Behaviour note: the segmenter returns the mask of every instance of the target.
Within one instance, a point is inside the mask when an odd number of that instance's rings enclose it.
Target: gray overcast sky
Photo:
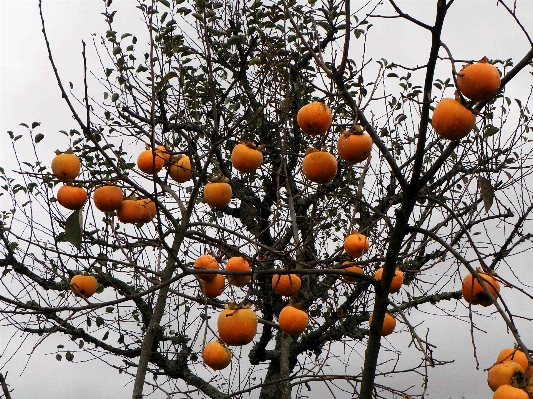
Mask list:
[[[41,31],[37,1],[12,1],[0,0],[1,29],[0,117],[1,165],[8,169],[12,146],[5,132],[9,129],[22,134],[19,122],[42,122],[41,130],[48,138],[56,137],[58,130],[76,127],[57,87],[47,56]],[[457,359],[454,364],[439,368],[430,374],[430,386],[428,397],[437,399],[490,397],[491,393],[486,384],[486,373],[482,369],[488,367],[501,347],[512,345],[513,341],[498,318],[489,315],[479,323],[493,334],[475,333],[481,370],[475,370],[468,323],[453,324],[450,319],[418,312],[412,314],[412,324],[422,323],[421,332],[431,325],[430,341],[438,345],[434,355],[441,360]],[[54,359],[58,338],[50,338],[37,348],[28,363],[28,356],[35,342],[35,337],[29,337],[15,357],[2,372],[9,371],[8,380],[14,390],[13,398],[20,399],[40,397],[44,398],[74,396],[80,399],[100,397],[129,397],[131,388],[121,388],[128,381],[114,370],[95,362],[72,364]],[[444,32],[444,40],[457,59],[479,59],[485,55],[491,58],[521,58],[528,49],[527,40],[496,0],[456,0],[449,14]],[[52,48],[64,83],[72,81],[76,90],[82,87],[81,39],[87,43],[91,68],[97,74],[101,74],[92,46],[92,33],[97,33],[96,40],[106,29],[101,13],[103,9],[102,1],[45,1],[44,11]],[[425,64],[430,36],[400,20],[376,21],[369,45],[370,56],[375,60],[383,57],[408,65],[420,65]],[[406,12],[431,24],[434,1],[397,1]],[[532,79],[526,71],[506,89],[511,98],[525,96]],[[518,12],[524,25],[533,35],[533,1],[518,1]],[[117,13],[117,23],[126,24],[132,31],[141,26],[132,0],[117,2],[122,10],[128,2],[133,13],[127,17]],[[388,346],[406,353],[407,334],[395,334],[390,337]],[[12,332],[0,328],[0,352],[6,344]],[[522,330],[531,335],[525,338],[533,347],[533,334],[530,328]],[[526,267],[526,257],[517,258],[517,267]],[[0,197],[2,209],[9,205]],[[0,360],[0,368],[6,360],[4,355]],[[515,303],[520,310],[525,310],[521,304]],[[52,145],[51,152],[57,148],[54,141]],[[356,6],[365,2],[355,1]],[[102,89],[95,87],[95,94]],[[520,79],[528,84],[520,85]]]

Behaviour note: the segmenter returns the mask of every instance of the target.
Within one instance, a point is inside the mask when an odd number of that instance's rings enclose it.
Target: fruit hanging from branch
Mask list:
[[[169,176],[175,181],[179,183],[183,183],[189,181],[192,177],[193,173],[189,156],[185,155],[178,155],[173,157],[172,158],[171,163],[168,170]]]
[[[61,153],[57,151],[55,156],[52,161],[51,167],[53,175],[59,179],[59,180],[64,181],[75,179],[79,174],[81,166],[79,158],[70,149],[66,151],[68,152]]]
[[[246,272],[251,271],[249,263],[242,257],[233,257],[228,260],[225,268],[229,271],[242,272]],[[243,287],[248,284],[251,280],[251,275],[245,275],[239,276],[227,275],[227,279],[230,284],[237,287]]]
[[[492,305],[494,301],[485,291],[483,287],[475,277],[473,274],[469,274],[463,279],[462,286],[462,294],[464,299],[469,303],[475,305],[481,305],[485,307]],[[498,281],[488,274],[483,273],[479,273],[479,275],[494,298],[497,298],[500,288]]]
[[[125,223],[136,223],[140,222],[143,215],[143,209],[140,202],[135,198],[133,197],[123,200],[117,210],[117,217],[120,222]]]
[[[391,282],[391,284],[389,288],[389,293],[395,293],[399,291],[403,283],[404,276],[402,271],[398,268],[395,270],[395,274]],[[375,279],[377,280],[381,280],[382,278],[383,273],[384,269],[383,268],[379,268],[375,273]]]
[[[361,256],[368,251],[369,247],[369,242],[365,235],[361,234],[357,231],[354,231],[344,239],[344,248],[347,253],[352,257],[356,258]]]
[[[214,278],[210,280],[201,280],[203,291],[206,297],[211,299],[219,296],[223,293],[225,286],[225,280],[223,274],[213,274]]]
[[[337,161],[333,155],[325,151],[320,151],[315,148],[309,148],[307,151],[302,163],[302,170],[307,179],[315,183],[324,184],[330,183],[334,179],[337,172]]]
[[[394,331],[396,324],[396,320],[393,316],[388,313],[385,313],[384,320],[381,332],[381,336],[385,336],[389,335]],[[369,325],[371,325],[372,321],[372,313],[369,318]]]
[[[217,325],[220,339],[228,345],[235,346],[244,345],[250,343],[255,336],[257,329],[257,316],[253,310],[246,308],[236,308],[235,304],[231,303],[219,315]]]
[[[88,298],[92,296],[96,292],[98,285],[98,283],[95,277],[90,275],[84,274],[78,274],[73,277],[70,282],[71,291],[77,296],[82,296],[80,297]]]
[[[227,182],[230,180],[222,176],[213,178],[204,187],[204,199],[207,204],[213,208],[222,208],[228,205],[231,201],[232,193],[231,185]]]
[[[306,328],[308,324],[309,318],[307,313],[299,308],[291,305],[286,305],[281,311],[278,317],[278,323],[281,330],[289,334],[294,335],[298,335],[302,333]]]
[[[195,260],[194,265],[194,269],[205,270],[215,270],[219,269],[219,265],[217,260],[211,255],[205,254],[200,256]],[[205,281],[209,281],[214,279],[217,274],[197,274],[197,277]]]
[[[81,208],[87,199],[87,193],[84,188],[67,184],[62,186],[58,191],[56,197],[58,202],[64,207],[71,210],[77,210]]]
[[[295,274],[273,274],[271,284],[275,292],[283,296],[291,296],[296,294],[299,290],[301,286],[301,280],[299,276]]]
[[[438,103],[434,110],[432,118],[432,125],[436,133],[442,137],[449,140],[458,140],[466,137],[475,125],[476,118],[472,111],[463,106],[459,101],[449,98],[445,98]]]
[[[363,269],[359,266],[353,264],[353,262],[345,262],[342,264],[348,266],[343,270],[354,273],[363,273]],[[344,275],[342,276],[344,280],[345,281],[349,283],[355,283],[359,281],[359,277]],[[348,265],[352,265],[353,266],[350,266]]]
[[[108,212],[113,211],[118,209],[124,199],[124,196],[121,188],[117,186],[111,185],[104,185],[96,189],[93,194],[93,202],[96,208],[104,212]]]
[[[362,162],[370,156],[373,142],[369,134],[364,131],[361,126],[357,125],[354,128],[348,131],[342,131],[337,143],[337,150],[339,157],[353,164]]]
[[[478,102],[487,100],[497,93],[501,84],[501,79],[498,69],[493,65],[488,63],[486,57],[476,63],[467,65],[461,69],[456,78],[458,88],[465,97]]]
[[[263,155],[258,146],[251,142],[247,142],[245,143],[240,143],[235,146],[231,154],[231,158],[232,166],[239,171],[243,173],[251,173],[258,169],[261,164],[263,160]]]
[[[227,367],[231,362],[231,353],[227,347],[217,341],[213,341],[205,345],[205,346],[202,352],[202,358],[205,364],[214,370],[221,370]]]
[[[332,123],[332,114],[330,108],[321,101],[315,101],[302,107],[301,107],[297,115],[297,121],[299,126],[305,133],[313,136],[317,135],[321,135],[327,132]]]

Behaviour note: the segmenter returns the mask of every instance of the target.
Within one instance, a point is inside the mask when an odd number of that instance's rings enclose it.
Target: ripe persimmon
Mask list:
[[[506,361],[513,361],[519,364],[522,368],[526,369],[528,365],[528,361],[526,355],[521,350],[513,348],[506,348],[501,351],[498,356],[496,362],[498,363]]]
[[[73,277],[70,282],[71,291],[77,296],[81,296],[87,298],[91,297],[96,291],[98,286],[98,283],[95,277],[90,275],[78,274]]]
[[[389,288],[389,293],[395,293],[399,291],[403,283],[403,279],[404,277],[403,272],[399,269],[398,268],[395,270],[395,274],[392,280],[391,284]],[[379,268],[375,273],[375,279],[377,280],[381,280],[384,269],[383,268]]]
[[[350,131],[343,131],[340,136],[337,143],[337,149],[339,157],[350,163],[358,163],[362,162],[368,158],[371,152],[373,141],[369,134],[363,131],[361,127],[356,126],[356,128]]]
[[[87,199],[87,193],[84,188],[70,185],[63,185],[58,191],[56,197],[58,202],[64,207],[71,210],[77,210],[81,208]]]
[[[394,331],[396,324],[396,320],[393,316],[388,313],[385,313],[384,320],[381,332],[381,336],[386,336],[390,334]],[[371,325],[372,321],[372,313],[369,318],[369,325]]]
[[[137,165],[139,169],[145,173],[149,174],[158,173],[162,169],[166,162],[166,159],[164,158],[159,150],[152,151],[151,149],[147,149],[140,153],[137,159]]]
[[[138,199],[137,201],[142,209],[142,213],[139,222],[144,223],[150,222],[155,216],[157,211],[156,206],[156,205],[151,199],[147,198],[142,198],[144,199]]]
[[[356,231],[354,231],[344,239],[344,248],[347,253],[351,256],[355,258],[362,256],[363,254],[367,252],[369,248],[369,244],[368,240],[365,235],[361,234]]]
[[[171,178],[179,183],[184,183],[192,178],[192,171],[191,162],[189,156],[185,155],[179,155],[172,158],[171,164],[168,170],[169,175]]]
[[[117,210],[124,199],[124,196],[121,188],[117,186],[111,185],[106,185],[97,188],[94,192],[93,196],[93,200],[95,207],[101,211],[106,212]]]
[[[511,385],[500,385],[496,390],[493,395],[493,399],[528,399],[530,398],[527,392],[527,386],[525,392],[523,389],[517,388]]]
[[[235,309],[235,307],[230,305],[220,313],[217,322],[219,337],[223,341],[228,345],[245,345],[252,341],[257,331],[257,317],[254,311],[244,308]]]
[[[214,208],[222,208],[226,206],[231,202],[232,192],[231,186],[226,182],[208,182],[204,187],[204,199],[206,203],[210,206]]]
[[[496,364],[489,369],[487,375],[487,381],[490,388],[494,391],[500,386],[505,385],[522,384],[524,380],[524,370],[518,363],[511,361],[507,361]]]
[[[494,65],[488,63],[486,56],[482,60],[477,63],[467,65],[461,69],[456,78],[458,88],[464,96],[474,101],[484,101],[490,98],[498,92],[501,82],[499,71]]]
[[[156,145],[156,155],[164,160],[163,166],[168,166],[170,163],[171,159],[171,155],[168,150],[166,146],[162,145],[158,145],[157,147]]]
[[[275,292],[283,296],[291,296],[296,294],[299,290],[301,286],[301,280],[299,276],[295,274],[273,274],[271,284]]]
[[[207,298],[213,298],[217,297],[223,293],[225,286],[225,280],[223,274],[213,274],[214,278],[210,280],[202,280],[203,290],[204,293]]]
[[[215,370],[221,370],[227,367],[231,362],[231,353],[227,347],[216,341],[214,341],[205,345],[202,351],[202,357],[205,364],[211,368]]]
[[[52,161],[51,167],[53,175],[57,177],[59,180],[64,181],[75,179],[79,174],[81,165],[78,157],[70,150],[64,153],[60,153],[55,156]]]
[[[281,311],[278,317],[278,323],[281,330],[289,334],[293,335],[297,335],[303,332],[307,327],[309,318],[306,312],[296,307],[290,305],[286,305]]]
[[[344,262],[343,265],[347,265],[347,266],[344,270],[355,273],[363,273],[363,269],[359,266],[355,265],[354,266],[352,262]],[[359,277],[356,277],[344,275],[342,276],[345,281],[349,283],[354,283],[358,281],[359,281]],[[348,265],[352,265],[353,266],[348,266]]]
[[[248,142],[250,143],[240,143],[235,146],[231,154],[231,158],[232,166],[239,171],[243,173],[250,173],[255,171],[261,164],[263,160],[263,156],[262,153],[254,143]]]
[[[140,222],[143,215],[143,209],[140,203],[135,199],[124,199],[117,210],[117,217],[120,222],[125,223],[136,223]]]
[[[325,133],[331,125],[332,121],[332,116],[330,108],[322,102],[318,101],[315,101],[302,107],[301,107],[297,115],[297,122],[302,131],[310,135],[320,135]]]
[[[337,161],[333,155],[325,151],[320,151],[314,148],[309,148],[307,151],[302,163],[302,170],[307,179],[315,183],[324,184],[330,183],[334,178],[337,172]]]
[[[242,257],[231,257],[226,264],[226,270],[231,271],[245,272],[251,270],[249,263]],[[242,287],[249,283],[251,279],[251,275],[245,275],[239,276],[227,275],[228,283],[237,287]]]
[[[449,140],[458,140],[464,138],[474,127],[476,118],[472,111],[463,106],[460,102],[450,98],[445,98],[437,104],[434,110],[432,118],[432,124],[435,131],[438,134],[442,137]]]
[[[476,305],[481,305],[485,307],[492,305],[493,301],[487,294],[479,282],[472,274],[468,274],[463,280],[462,285],[462,294],[464,299],[469,303]],[[500,290],[500,286],[497,280],[496,280],[490,275],[483,273],[479,273],[479,275],[485,283],[489,291],[493,296],[496,299]]]
[[[210,255],[207,254],[199,256],[195,261],[194,266],[195,269],[201,269],[214,270],[219,269],[219,265],[217,259]],[[213,280],[217,274],[197,274],[198,278],[208,281]]]

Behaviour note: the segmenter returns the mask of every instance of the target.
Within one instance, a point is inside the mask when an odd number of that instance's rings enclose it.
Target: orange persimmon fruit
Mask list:
[[[467,65],[461,69],[456,78],[458,88],[464,96],[474,101],[484,101],[495,95],[499,90],[501,83],[500,75],[498,69],[493,65],[487,62],[487,58],[485,57],[477,63]]]
[[[476,118],[472,111],[463,106],[460,102],[450,98],[445,98],[437,104],[434,110],[432,118],[432,124],[435,131],[438,134],[442,137],[449,140],[458,140],[464,138],[473,128],[475,124]]]
[[[312,136],[324,134],[329,128],[332,122],[332,114],[330,108],[322,102],[318,101],[315,101],[302,107],[301,107],[297,115],[297,122],[302,131]]]
[[[337,161],[333,155],[325,151],[320,151],[314,148],[309,148],[307,151],[302,163],[302,170],[307,179],[315,183],[324,184],[330,183],[334,179],[337,172]]]

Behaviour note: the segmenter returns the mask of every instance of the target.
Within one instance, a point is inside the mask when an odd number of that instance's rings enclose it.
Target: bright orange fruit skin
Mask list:
[[[474,305],[481,305],[485,307],[492,305],[493,301],[485,292],[483,288],[476,278],[472,274],[468,274],[463,280],[462,285],[462,294],[465,301]],[[480,277],[484,280],[489,291],[496,299],[500,290],[500,286],[497,280],[487,274],[479,273]]]
[[[323,134],[330,128],[332,121],[332,116],[331,111],[328,106],[321,102],[316,101],[301,107],[297,115],[297,121],[300,128],[306,133],[313,136]]]
[[[233,257],[228,260],[226,266],[226,270],[231,271],[236,271],[243,272],[251,270],[249,263],[245,259],[241,257]],[[250,275],[237,276],[233,276],[227,275],[228,282],[232,285],[238,287],[242,287],[248,284],[252,280]]]
[[[263,156],[261,152],[257,149],[251,148],[245,144],[239,143],[234,148],[231,154],[231,158],[232,166],[239,171],[243,173],[251,173],[258,169],[261,164],[263,160]]]
[[[121,188],[120,187],[108,185],[109,186],[101,186],[95,190],[93,196],[93,200],[95,207],[101,211],[106,212],[117,210],[124,199],[124,196]]]
[[[302,164],[302,170],[307,179],[315,183],[324,184],[330,183],[334,179],[337,172],[337,161],[333,155],[327,152],[321,151],[308,153],[304,158]]]
[[[51,166],[52,172],[59,180],[65,181],[71,179],[75,179],[79,174],[81,166],[79,158],[75,155],[70,153],[64,153],[57,155],[53,158]]]
[[[96,291],[98,286],[98,283],[95,277],[89,275],[85,275],[79,274],[81,275],[75,275],[71,280],[70,284],[72,292],[78,296],[82,296],[88,298],[92,296]]]
[[[510,385],[502,385],[497,388],[493,395],[493,399],[529,399],[528,394],[524,390],[514,387]]]
[[[71,210],[77,210],[81,208],[87,199],[87,193],[84,188],[74,186],[64,185],[58,191],[56,197],[59,203],[64,207]]]
[[[278,318],[278,323],[281,330],[289,334],[294,335],[298,335],[304,331],[307,327],[309,318],[306,312],[290,305],[286,305],[281,311]]]
[[[381,335],[381,336],[385,336],[389,335],[394,331],[396,324],[396,320],[393,316],[388,313],[385,313],[385,316],[382,328]],[[372,315],[371,313],[369,320],[369,325],[371,325],[372,321]]]
[[[404,276],[402,271],[400,270],[396,270],[390,286],[389,289],[389,293],[395,293],[399,291],[403,283]],[[377,280],[381,280],[384,269],[380,268],[376,271],[375,275],[375,279]]]
[[[445,98],[438,103],[434,110],[432,118],[432,124],[435,131],[438,134],[442,137],[449,140],[458,140],[466,137],[475,125],[476,116],[473,113],[456,100],[449,98]]]
[[[494,65],[488,63],[480,62],[465,66],[458,74],[456,79],[458,88],[464,96],[474,101],[484,101],[490,98],[498,92],[501,82],[499,71]]]
[[[271,285],[275,292],[283,296],[291,296],[296,294],[299,290],[301,286],[301,280],[299,276],[295,274],[284,274],[280,275],[275,273],[272,277]]]
[[[348,136],[344,134],[341,134],[337,143],[337,149],[339,157],[350,163],[360,163],[367,159],[370,155],[373,143],[372,139],[368,133],[363,133],[361,134],[352,134]]]
[[[257,316],[251,309],[238,309],[234,310],[228,309],[224,309],[219,315],[217,325],[218,323],[218,331],[220,339],[228,345],[236,346],[250,343],[255,336],[257,329]]]
[[[223,182],[209,182],[204,187],[204,199],[206,203],[210,206],[214,208],[221,208],[227,206],[231,202],[232,192],[231,186],[227,183]]]
[[[357,233],[351,234],[346,237],[344,241],[344,248],[347,253],[351,256],[355,258],[362,256],[363,254],[367,252],[369,248],[369,244],[368,240],[365,235]]]
[[[524,370],[518,363],[510,361],[505,362],[496,364],[490,368],[487,374],[487,381],[490,388],[494,391],[499,387],[503,385],[511,385],[513,377],[519,376],[520,374],[524,375]]]
[[[214,341],[207,344],[204,348],[202,352],[202,356],[204,363],[214,370],[221,370],[227,367],[231,362],[231,353],[227,347],[218,342]]]

